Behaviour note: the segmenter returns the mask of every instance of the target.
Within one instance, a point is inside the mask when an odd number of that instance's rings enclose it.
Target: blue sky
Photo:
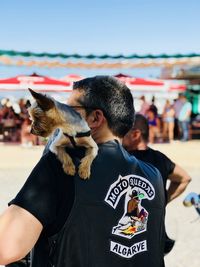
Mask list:
[[[57,52],[87,54],[92,53],[100,55],[106,53],[114,55],[121,53],[127,55],[134,53],[142,54],[153,53],[151,54],[167,53],[171,54],[176,53],[189,53],[193,52],[200,53],[200,36],[199,32],[200,18],[200,0],[194,0],[187,1],[175,0],[103,0],[99,1],[85,0],[74,1],[66,0],[1,0],[0,7],[1,11],[0,22],[0,49],[25,51],[44,52]],[[4,75],[5,68],[0,66],[0,76]],[[6,68],[8,73],[12,73],[15,68]]]

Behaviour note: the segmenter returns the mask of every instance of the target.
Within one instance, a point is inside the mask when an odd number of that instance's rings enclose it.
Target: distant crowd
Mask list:
[[[191,133],[191,129],[194,127],[198,128],[200,134],[200,118],[198,115],[196,121],[191,121],[192,108],[191,104],[183,94],[180,94],[178,98],[172,102],[167,99],[161,114],[158,114],[158,109],[155,104],[155,100],[154,96],[150,104],[145,98],[145,96],[140,96],[141,103],[139,113],[145,116],[148,120],[150,130],[149,137],[149,143],[162,142],[171,142],[174,140],[187,141],[192,138]],[[45,143],[43,139],[35,136],[30,133],[31,123],[27,109],[31,101],[25,99],[21,99],[17,102],[13,103],[8,99],[2,99],[0,105],[0,141],[5,142],[12,142],[21,143],[22,146],[30,146]]]
[[[178,98],[173,101],[173,103],[167,98],[162,112],[162,113],[158,115],[158,110],[156,106],[154,97],[152,98],[152,102],[148,103],[145,98],[145,96],[141,96],[141,107],[138,113],[144,115],[148,120],[150,133],[149,134],[149,143],[162,142],[171,142],[175,140],[179,140],[185,142],[192,138],[191,132],[192,128],[200,128],[200,119],[198,115],[194,121],[191,120],[192,110],[192,104],[189,102],[184,94],[179,94]]]
[[[31,125],[27,108],[30,104],[30,101],[25,99],[19,99],[19,101],[14,103],[11,102],[10,99],[2,99],[1,101],[0,112],[0,141],[7,142],[11,142],[20,143],[24,146],[30,146],[39,144],[40,142],[39,138],[35,136],[30,133]]]

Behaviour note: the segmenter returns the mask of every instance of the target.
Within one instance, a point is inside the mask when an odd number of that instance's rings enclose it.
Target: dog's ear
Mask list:
[[[33,97],[36,101],[39,106],[42,110],[46,111],[54,107],[55,105],[53,100],[49,97],[40,93],[38,93],[29,88],[28,89]]]

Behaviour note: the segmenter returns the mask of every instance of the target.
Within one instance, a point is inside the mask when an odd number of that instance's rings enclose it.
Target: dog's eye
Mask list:
[[[25,106],[27,109],[31,107],[31,104],[28,100],[25,105]]]

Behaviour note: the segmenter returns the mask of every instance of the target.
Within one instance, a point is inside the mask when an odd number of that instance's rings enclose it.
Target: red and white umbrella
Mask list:
[[[67,75],[60,79],[63,81],[68,81],[73,82],[78,81],[84,78],[83,77],[83,76],[75,74],[71,74]]]
[[[132,90],[137,91],[149,91],[147,92],[154,91],[161,91],[166,90],[165,85],[165,83],[157,80],[146,79],[140,78],[131,78],[126,81],[127,86]]]
[[[171,92],[169,91],[178,92],[182,92],[186,90],[186,85],[184,82],[180,82],[182,83],[173,80],[169,80],[151,79],[138,78],[128,77],[119,77],[120,80],[126,83],[127,86],[132,90],[138,92],[147,92],[151,93],[162,92]]]
[[[0,79],[0,91],[21,91],[26,90],[30,87],[31,89],[43,92],[68,92],[72,90],[72,82],[70,81],[63,81],[54,79],[49,77],[37,75],[35,73],[31,75],[20,75],[18,76],[5,79]]]
[[[71,92],[72,88],[73,81],[82,79],[83,77],[76,75],[70,75],[66,76],[64,80],[57,80],[53,78],[38,75],[34,73],[35,74],[29,75],[21,75],[5,79],[0,79],[0,91],[20,91],[27,90],[30,86],[33,90],[37,90],[43,92]],[[151,93],[158,92],[182,92],[186,90],[186,84],[180,81],[168,80],[151,79],[137,78],[130,77],[127,75],[116,75],[121,81],[125,82],[130,89],[135,92],[142,93],[147,92]]]

